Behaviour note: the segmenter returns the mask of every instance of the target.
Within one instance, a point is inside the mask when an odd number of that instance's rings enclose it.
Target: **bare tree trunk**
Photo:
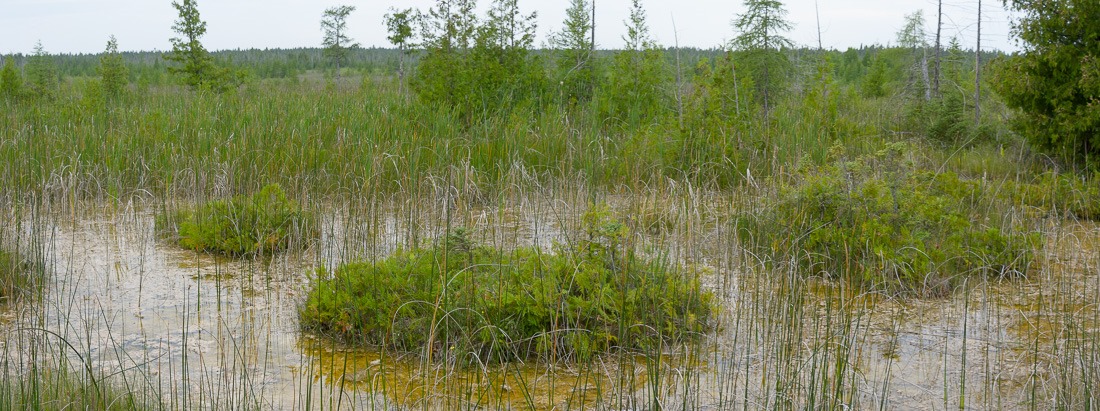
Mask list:
[[[596,20],[596,0],[592,0],[591,9],[591,25],[589,57],[589,67],[591,71],[590,75],[591,77],[588,82],[590,103],[593,108],[595,108],[597,103],[596,93],[597,91],[595,78],[596,74],[594,67],[596,62],[596,44],[595,40]]]
[[[981,94],[981,22],[982,18],[981,13],[981,0],[978,0],[978,12],[977,37],[975,75],[975,122],[976,126],[980,126],[981,112],[980,104]]]
[[[943,1],[939,0],[938,3],[937,26],[935,45],[935,57],[933,72],[933,76],[932,91],[934,96],[939,97],[940,93],[942,44],[941,42],[942,22],[943,13],[942,10]]]
[[[678,42],[678,34],[674,17],[672,19],[672,23],[674,31],[674,38],[676,50],[676,63],[677,67],[676,74],[676,95],[678,115],[680,129],[683,130],[684,126],[683,111],[683,99],[682,95],[683,91],[682,80],[682,70],[680,54],[680,50]]]
[[[923,87],[926,101],[930,101],[932,96],[930,84],[930,80],[928,58],[927,47],[925,44],[922,49],[921,71],[923,79]]]
[[[817,29],[818,51],[823,50],[822,37],[821,32],[820,17],[818,5],[818,2],[815,0],[815,13],[816,17]]]
[[[735,111],[739,118],[741,114],[740,106],[739,93],[739,84],[737,79],[736,68],[736,63],[733,59],[731,54],[727,54],[727,58],[729,58],[730,62],[731,70],[733,78],[733,86],[735,97]]]
[[[596,0],[592,0],[591,11],[591,32],[590,49],[594,54],[595,50],[595,40],[596,18]]]

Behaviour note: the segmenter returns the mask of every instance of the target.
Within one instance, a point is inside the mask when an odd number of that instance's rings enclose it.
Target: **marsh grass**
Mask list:
[[[6,105],[0,117],[0,200],[38,206],[27,212],[58,255],[46,265],[71,267],[47,277],[57,304],[15,321],[67,335],[77,353],[49,337],[7,344],[3,362],[57,370],[78,355],[125,371],[118,390],[172,409],[356,408],[453,409],[670,409],[890,409],[913,404],[1008,409],[1089,408],[1100,391],[1097,362],[1097,228],[1066,217],[1086,217],[1095,203],[1094,178],[1042,174],[1050,165],[1007,137],[980,142],[928,141],[907,127],[896,98],[863,99],[838,89],[835,109],[818,111],[792,97],[768,123],[749,115],[702,129],[680,129],[673,121],[607,127],[589,112],[551,107],[539,112],[519,111],[467,124],[442,107],[409,100],[389,86],[351,80],[330,86],[310,81],[259,83],[225,95],[194,94],[170,87],[152,87],[117,104],[89,109],[75,88],[49,104]],[[688,334],[680,342],[611,347],[569,345],[570,321],[540,340],[561,350],[537,351],[539,338],[512,338],[521,348],[490,348],[463,341],[481,336],[519,336],[480,322],[495,306],[458,310],[478,294],[446,295],[438,290],[468,291],[502,278],[514,250],[525,250],[528,263],[577,254],[593,239],[584,229],[589,204],[606,202],[630,235],[619,239],[636,265],[653,260],[667,274],[683,270],[714,296],[713,331]],[[177,224],[176,211],[213,201],[228,206],[234,196],[244,201],[274,182],[317,217],[318,241],[301,229],[288,232],[289,248],[268,260],[252,254],[228,260],[182,251],[169,262],[195,268],[173,280],[186,285],[180,309],[188,320],[165,332],[185,339],[168,344],[184,353],[150,366],[151,358],[124,358],[83,334],[88,329],[121,333],[113,319],[132,314],[85,303],[77,283],[127,266],[85,266],[75,252],[85,245],[66,223],[99,222],[103,208],[162,214]],[[346,267],[347,284],[360,281],[404,256],[420,256],[436,292],[414,298],[436,318],[418,314],[420,335],[435,338],[425,354],[384,351],[359,362],[362,352],[320,337],[325,355],[308,348],[287,352],[244,331],[263,327],[261,307],[238,319],[232,307],[247,306],[277,275],[264,271],[290,258],[308,262],[309,268],[282,275],[303,283],[317,267]],[[1010,238],[1027,237],[1018,247],[975,249],[962,242],[960,264],[950,261],[936,284],[897,283],[904,292],[876,292],[820,274],[822,265],[847,268],[852,249],[826,248],[809,256],[824,262],[803,268],[798,246],[773,256],[774,245],[801,241],[806,230],[744,237],[744,230],[784,230],[783,221],[758,218],[775,212],[780,203],[793,217],[849,222],[913,204]],[[445,233],[462,226],[485,271],[441,269],[475,253],[454,253]],[[1042,242],[1025,277],[987,274],[1025,260],[1002,258],[1029,246],[1038,232]],[[603,324],[601,335],[620,339],[627,332],[677,334],[621,316]],[[795,199],[814,183],[853,214],[820,209],[820,204]],[[534,346],[533,372],[518,372],[519,361],[489,367],[492,355],[517,357]],[[293,388],[268,385],[264,378],[292,369]],[[901,163],[877,155],[899,141],[907,145]],[[392,345],[408,330],[381,330],[377,340]],[[848,187],[873,187],[878,193],[853,202]],[[135,225],[135,232],[152,232],[150,224],[109,220],[105,225]],[[837,172],[851,162],[862,162],[867,174]],[[869,252],[863,268],[874,268],[876,250],[860,243]],[[583,257],[558,264],[575,269],[587,263]],[[898,202],[891,189],[923,200]],[[213,335],[214,352],[194,351]],[[149,270],[138,277],[143,282],[166,273]],[[939,228],[925,236],[916,239],[951,237]],[[499,311],[497,323],[519,317]],[[266,244],[256,236],[235,244]],[[30,375],[20,368],[5,382]],[[845,162],[829,155],[842,146]],[[151,244],[156,238],[145,235],[134,243]],[[166,338],[152,331],[142,342]],[[379,370],[393,367],[416,378]],[[667,286],[658,295],[679,295]],[[918,264],[898,264],[901,273]]]
[[[22,299],[35,295],[42,284],[43,277],[42,264],[33,262],[17,253],[0,250],[0,304],[18,303]]]
[[[29,410],[56,411],[77,409],[84,410],[116,411],[135,410],[151,410],[164,409],[159,404],[147,403],[142,393],[131,391],[126,387],[112,381],[93,381],[80,372],[63,367],[59,369],[50,368],[33,370],[29,373],[18,378],[5,372],[5,377],[0,384],[0,401],[6,410]]]

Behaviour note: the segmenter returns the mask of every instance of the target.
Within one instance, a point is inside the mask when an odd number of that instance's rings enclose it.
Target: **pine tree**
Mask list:
[[[731,44],[733,48],[742,52],[742,56],[757,88],[757,94],[762,100],[766,118],[772,105],[773,96],[778,94],[783,86],[789,69],[789,61],[782,51],[793,46],[793,42],[782,34],[792,29],[793,25],[786,19],[787,13],[782,2],[778,0],[745,0],[746,12],[737,16],[732,25],[738,34]]]
[[[102,86],[104,93],[108,99],[116,99],[122,95],[128,82],[128,70],[118,50],[116,37],[112,35],[109,40],[104,54],[100,58],[100,65],[98,69],[101,78]]]
[[[334,63],[336,71],[336,77],[339,78],[342,64],[347,58],[349,50],[359,46],[347,35],[347,29],[346,18],[357,8],[345,5],[326,9],[323,14],[321,25],[324,35],[322,44],[324,47],[324,55]]]

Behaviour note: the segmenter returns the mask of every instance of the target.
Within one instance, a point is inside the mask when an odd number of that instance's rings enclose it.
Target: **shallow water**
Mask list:
[[[532,364],[469,369],[447,363],[427,364],[408,356],[351,348],[299,332],[296,311],[308,288],[309,277],[317,267],[354,259],[379,259],[398,247],[427,242],[441,231],[445,219],[391,209],[360,213],[337,210],[324,215],[321,240],[304,250],[259,260],[221,259],[181,249],[156,237],[151,212],[96,211],[70,218],[58,218],[40,230],[48,241],[52,275],[47,294],[37,309],[7,309],[3,346],[5,363],[17,370],[35,360],[49,364],[58,352],[98,374],[155,393],[172,408],[240,407],[251,403],[265,409],[339,408],[360,409],[403,407],[455,408],[470,405],[485,408],[647,408],[654,403],[691,409],[794,408],[846,404],[861,408],[912,409],[1049,407],[1066,378],[1058,372],[1096,373],[1087,349],[1097,340],[1097,273],[1100,226],[1070,222],[1052,227],[1040,274],[1027,280],[991,279],[974,281],[968,291],[939,299],[892,298],[850,292],[819,281],[782,283],[783,272],[764,276],[749,274],[750,265],[712,213],[683,212],[690,230],[656,230],[639,241],[649,247],[673,250],[676,259],[710,267],[707,283],[721,294],[723,327],[700,348],[670,351],[657,358],[628,353],[610,355],[583,366]],[[508,209],[465,209],[461,223],[474,227],[480,241],[506,245],[547,245],[567,238],[579,207],[523,201]]]

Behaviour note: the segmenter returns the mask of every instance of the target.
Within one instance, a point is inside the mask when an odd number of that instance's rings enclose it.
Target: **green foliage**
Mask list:
[[[0,71],[0,97],[10,100],[17,99],[22,94],[22,78],[19,72],[15,67],[14,56],[10,56],[5,59],[3,68]]]
[[[953,146],[960,144],[972,135],[971,128],[973,121],[967,114],[966,108],[963,102],[963,97],[959,92],[948,91],[941,99],[929,105],[930,109],[927,131],[927,135],[934,140]]]
[[[899,46],[910,50],[910,63],[905,66],[909,68],[906,89],[913,98],[927,101],[931,99],[931,83],[929,78],[928,49],[927,35],[924,27],[925,23],[922,9],[905,16],[906,24],[897,34]]]
[[[750,77],[744,76],[738,77],[736,64],[732,53],[728,52],[723,57],[715,59],[713,63],[705,59],[700,61],[695,70],[693,78],[694,89],[688,100],[688,111],[689,123],[702,127],[710,132],[718,132],[720,127],[737,125],[750,119],[742,114],[751,111],[754,86]]]
[[[862,93],[865,97],[872,98],[880,98],[886,96],[887,67],[884,59],[877,52],[873,58],[873,62],[866,77],[865,76],[861,87]]]
[[[206,22],[201,19],[195,0],[183,0],[182,3],[173,0],[172,6],[179,12],[179,17],[173,25],[173,30],[181,37],[175,37],[170,40],[173,46],[172,53],[164,55],[164,59],[177,64],[168,68],[169,72],[182,76],[183,82],[193,90],[207,90],[217,92],[224,92],[239,86],[243,81],[243,74],[228,67],[223,67],[216,64],[214,59],[201,43],[201,38],[206,32]]]
[[[87,81],[83,82],[83,90],[81,100],[81,107],[84,112],[89,113],[99,113],[104,106],[106,99],[103,83],[95,78]]]
[[[517,0],[494,0],[485,21],[479,23],[474,11],[476,5],[474,0],[439,0],[425,17],[422,36],[425,55],[421,58],[412,86],[423,102],[443,105],[452,109],[469,122],[474,118],[536,103],[545,87],[545,73],[541,62],[530,52],[535,32],[534,14],[524,16],[519,13]]]
[[[562,31],[551,36],[550,43],[556,50],[556,78],[560,87],[560,96],[565,104],[577,104],[589,101],[593,95],[597,84],[597,73],[596,69],[597,61],[591,37],[593,30],[588,0],[571,0],[569,9],[567,9]]]
[[[691,272],[661,260],[650,261],[635,253],[627,226],[612,218],[606,208],[598,207],[584,216],[584,238],[571,245],[556,244],[552,255],[536,248],[496,249],[474,243],[465,229],[452,230],[432,247],[402,251],[375,263],[348,263],[333,271],[319,270],[312,289],[300,312],[300,324],[307,330],[350,342],[392,347],[398,350],[437,353],[463,361],[502,362],[537,358],[584,360],[614,348],[655,350],[662,344],[692,341],[714,328],[714,294],[703,289]]]
[[[343,5],[345,6],[332,7],[325,10],[322,17],[321,25],[324,35],[322,43],[325,56],[331,60],[335,66],[337,79],[339,78],[341,65],[346,60],[349,50],[359,46],[347,35],[347,28],[346,19],[356,8],[352,6]]]
[[[387,39],[401,52],[399,59],[398,76],[401,82],[401,86],[404,87],[405,75],[405,59],[407,54],[411,52],[411,48],[415,46],[414,39],[413,25],[417,23],[420,18],[418,13],[413,9],[396,10],[391,8],[389,12],[384,17],[388,33]]]
[[[1100,165],[1100,67],[1100,2],[1089,0],[1057,0],[1037,2],[1031,1],[1012,0],[1005,2],[1011,9],[1021,14],[1013,30],[1022,42],[1024,51],[999,62],[995,80],[992,84],[1008,106],[1017,110],[1013,124],[1014,128],[1039,148],[1071,161],[1088,164],[1095,169]]]
[[[766,113],[775,104],[773,100],[778,100],[777,96],[782,94],[790,64],[786,55],[782,51],[793,46],[793,42],[783,35],[794,27],[787,19],[787,13],[782,2],[778,0],[744,0],[746,11],[736,17],[733,23],[735,31],[739,34],[732,40],[731,47],[740,52],[739,60],[744,62],[757,87],[756,95],[763,104]]]
[[[28,91],[31,97],[46,100],[51,100],[55,98],[59,90],[60,75],[56,64],[51,56],[47,54],[40,41],[35,45],[35,51],[33,55],[29,57],[25,69],[29,87]]]
[[[113,35],[109,39],[104,53],[100,58],[100,64],[99,71],[103,92],[107,98],[113,100],[122,96],[128,83],[128,70],[121,56],[118,51],[117,41]]]
[[[311,215],[290,201],[278,185],[269,185],[251,196],[241,196],[226,200],[212,201],[195,210],[177,211],[170,222],[166,215],[157,220],[161,232],[170,231],[174,225],[180,246],[198,251],[236,256],[267,255],[285,250],[292,246],[305,246],[308,239],[317,236],[316,223]]]
[[[649,31],[644,10],[639,0],[633,0],[630,18],[626,23],[627,31],[625,50],[615,53],[605,96],[607,100],[605,117],[629,125],[638,125],[650,122],[669,112],[671,100],[667,90],[672,78],[672,71],[662,52],[649,36]]]
[[[872,290],[926,294],[944,294],[970,275],[1022,276],[1029,272],[1041,239],[1039,233],[1025,233],[1007,219],[1001,222],[1002,212],[981,206],[990,202],[977,182],[964,180],[951,173],[934,173],[917,170],[899,161],[904,146],[895,143],[881,153],[843,162],[843,150],[834,149],[835,164],[805,172],[797,184],[782,187],[779,197],[765,204],[762,210],[742,217],[740,235],[749,247],[775,264],[791,261],[803,274],[842,279]]]

